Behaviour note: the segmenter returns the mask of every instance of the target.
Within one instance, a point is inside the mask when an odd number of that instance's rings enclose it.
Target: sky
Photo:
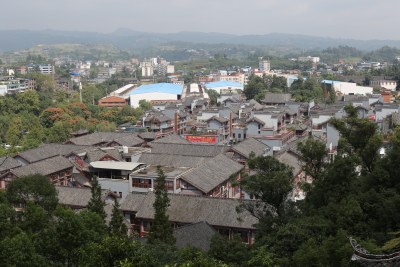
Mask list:
[[[126,28],[138,31],[165,33],[171,33],[185,31],[226,33],[240,35],[278,33],[288,33],[339,38],[364,39],[389,39],[400,40],[400,30],[398,32],[400,0],[258,0],[106,0],[18,0],[12,1],[0,0],[0,6],[7,7],[8,12],[1,12],[0,21],[0,30],[22,29],[35,30],[42,30],[46,29],[80,31],[91,31],[105,33],[109,33],[121,28]]]

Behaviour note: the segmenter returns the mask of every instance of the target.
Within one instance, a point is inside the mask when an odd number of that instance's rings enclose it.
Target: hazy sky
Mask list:
[[[264,34],[276,32],[283,33],[292,33],[331,37],[337,37],[361,39],[400,39],[400,32],[397,28],[400,24],[400,0],[246,0],[95,0],[17,0],[11,1],[0,0],[2,8],[0,19],[0,29],[24,29],[41,30],[45,29],[111,32],[119,28],[128,28],[139,31],[156,32],[163,33],[185,31],[217,32],[237,34]]]

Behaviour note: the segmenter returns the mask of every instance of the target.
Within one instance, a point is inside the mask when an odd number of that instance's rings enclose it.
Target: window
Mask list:
[[[240,140],[241,138],[241,134],[239,132],[238,137]]]
[[[132,180],[132,185],[133,187],[144,188],[151,188],[151,180],[147,179],[139,179],[135,178],[133,179]]]
[[[167,190],[172,191],[174,190],[174,185],[173,181],[166,181],[166,186]]]

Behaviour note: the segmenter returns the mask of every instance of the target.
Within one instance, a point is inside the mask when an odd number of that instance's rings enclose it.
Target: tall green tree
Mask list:
[[[106,216],[105,209],[104,211],[105,204],[103,200],[102,195],[101,187],[96,176],[92,176],[91,186],[92,184],[91,191],[92,195],[87,206],[87,209],[97,214],[104,220],[105,220]]]
[[[173,235],[173,229],[171,224],[169,221],[169,217],[166,212],[170,202],[166,186],[166,178],[164,173],[160,166],[157,167],[158,176],[154,192],[155,194],[155,201],[153,205],[155,212],[153,224],[151,228],[148,241],[151,243],[163,243],[172,245],[175,244],[175,239]]]
[[[351,106],[347,106],[343,109],[348,113],[346,117],[342,119],[332,118],[329,122],[340,132],[342,139],[342,144],[339,148],[340,152],[359,157],[363,167],[362,171],[372,172],[375,165],[378,160],[378,150],[382,145],[382,138],[378,133],[377,125],[367,119],[362,119],[358,118],[357,108]]]
[[[121,236],[122,237],[127,236],[127,232],[128,230],[126,225],[124,222],[125,220],[119,208],[121,208],[117,199],[115,199],[113,206],[112,214],[110,223],[109,228],[110,233],[113,235]]]

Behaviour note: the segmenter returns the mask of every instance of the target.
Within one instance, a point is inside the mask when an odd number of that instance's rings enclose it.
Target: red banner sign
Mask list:
[[[368,116],[369,120],[371,121],[375,121],[376,119],[376,115],[375,114],[373,115]]]
[[[216,143],[217,140],[216,137],[208,136],[200,136],[186,135],[185,138],[189,141],[193,143]]]

